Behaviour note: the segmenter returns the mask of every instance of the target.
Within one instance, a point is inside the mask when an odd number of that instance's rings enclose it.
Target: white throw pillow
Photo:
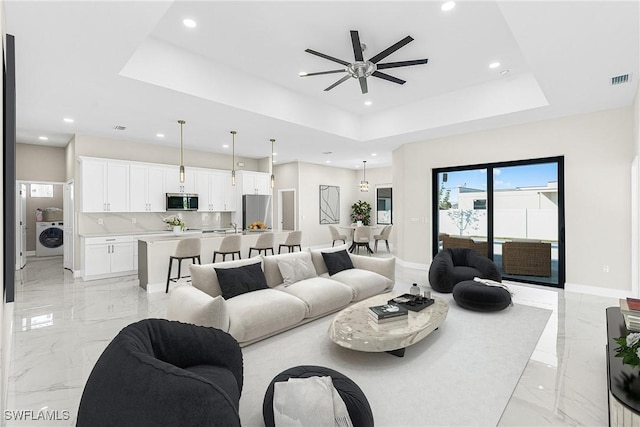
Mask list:
[[[310,256],[300,257],[286,259],[278,259],[277,262],[279,270],[283,278],[283,283],[285,287],[302,280],[310,278],[316,277],[317,275]]]

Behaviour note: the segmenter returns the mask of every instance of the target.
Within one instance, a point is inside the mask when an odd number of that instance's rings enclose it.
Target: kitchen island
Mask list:
[[[160,236],[142,236],[138,238],[138,270],[139,286],[149,292],[159,291],[165,289],[169,264],[169,258],[174,252],[181,239],[201,237],[201,260],[203,264],[212,263],[213,252],[218,249],[223,238],[231,234],[219,233],[203,233],[201,234],[191,234]],[[245,232],[237,234],[242,234],[241,253],[243,258],[247,257],[250,247],[254,246],[261,232]],[[275,232],[274,249],[277,254],[278,245],[286,240],[288,232]],[[183,260],[182,271],[187,273],[190,260]],[[177,265],[173,268],[172,277],[177,276]],[[216,261],[221,261],[220,255]],[[255,250],[252,255],[257,256]],[[232,259],[228,255],[227,260]]]

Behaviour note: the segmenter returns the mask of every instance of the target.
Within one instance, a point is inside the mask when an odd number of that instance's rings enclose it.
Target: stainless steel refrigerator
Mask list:
[[[243,225],[242,227],[245,231],[249,225],[256,221],[261,221],[266,225],[268,229],[272,229],[272,195],[243,195]]]

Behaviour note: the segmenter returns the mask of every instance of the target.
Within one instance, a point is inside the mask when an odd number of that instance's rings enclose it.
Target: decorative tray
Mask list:
[[[389,300],[388,301],[389,304],[395,304],[403,307],[411,311],[418,312],[430,306],[434,303],[434,299],[427,298],[417,295],[412,295],[406,293]]]

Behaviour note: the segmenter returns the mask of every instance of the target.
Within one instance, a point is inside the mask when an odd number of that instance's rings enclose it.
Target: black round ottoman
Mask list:
[[[326,367],[305,365],[293,367],[286,370],[277,375],[270,383],[265,394],[263,405],[263,416],[266,427],[274,427],[274,421],[273,403],[274,391],[274,383],[286,381],[290,378],[305,378],[317,376],[330,376],[334,386],[343,400],[347,408],[351,420],[354,427],[365,427],[374,426],[373,414],[367,399],[361,389],[350,379],[341,373]]]
[[[468,280],[457,283],[453,289],[453,297],[457,304],[467,309],[486,312],[503,310],[511,304],[511,296],[510,292],[503,288],[496,286],[489,286],[472,280]]]

